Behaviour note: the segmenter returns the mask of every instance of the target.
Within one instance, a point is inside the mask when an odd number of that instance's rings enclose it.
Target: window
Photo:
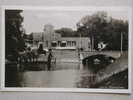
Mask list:
[[[61,43],[61,47],[66,47],[66,41],[62,41]]]
[[[56,47],[57,46],[57,42],[56,41],[52,41],[51,45],[52,47]]]
[[[67,41],[67,46],[71,46],[71,41]]]
[[[76,41],[72,41],[72,46],[76,46]]]

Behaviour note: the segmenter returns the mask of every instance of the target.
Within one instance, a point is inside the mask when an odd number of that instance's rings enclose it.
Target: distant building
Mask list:
[[[43,43],[43,47],[46,48],[61,49],[78,49],[82,48],[82,49],[87,51],[90,50],[90,38],[88,37],[60,37],[62,36],[58,33],[55,33],[52,25],[45,25],[44,30],[44,32],[34,33],[33,34],[33,44],[37,46],[38,46],[40,42]]]
[[[50,45],[52,47],[50,48],[57,49],[61,49],[61,47],[66,47],[75,49],[82,48],[82,49],[87,51],[90,50],[90,38],[86,37],[61,37],[61,35],[57,33],[53,33],[55,34],[51,36],[51,40],[49,39],[49,35],[45,34],[42,32],[38,33],[33,33],[33,41],[34,45],[38,46],[40,42],[43,43],[43,47],[45,48],[49,48]]]
[[[60,45],[59,43],[59,46],[74,47],[77,49],[79,48],[79,49],[83,48],[82,49],[87,51],[90,50],[90,38],[86,37],[63,37],[62,36],[61,41],[65,43],[62,43],[65,45]]]
[[[33,39],[33,45],[36,46],[38,45],[38,43],[43,41],[43,32],[34,32],[36,33],[32,33]]]

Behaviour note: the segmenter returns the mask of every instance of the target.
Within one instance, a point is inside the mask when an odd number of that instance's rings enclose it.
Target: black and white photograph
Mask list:
[[[37,89],[37,90],[41,89],[45,91],[45,89],[52,91],[57,91],[61,89],[64,90],[77,92],[91,92],[90,89],[94,92],[114,91],[115,92],[129,92],[130,88],[130,51],[130,27],[131,29],[130,20],[130,10],[126,8],[118,7],[80,7],[60,7],[5,7],[3,10],[3,22],[2,27],[3,31],[2,35],[4,39],[3,48],[3,54],[2,79],[2,88],[5,89],[13,90],[17,89],[21,90],[26,89]]]

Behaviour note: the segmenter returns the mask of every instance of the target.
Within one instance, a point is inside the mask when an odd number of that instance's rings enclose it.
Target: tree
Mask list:
[[[17,53],[17,52],[22,51],[23,51],[25,47],[25,43],[23,37],[24,31],[22,26],[23,18],[21,15],[22,10],[5,10],[5,32],[6,40],[5,38],[6,46],[6,57],[9,55],[13,55],[13,57],[16,57]]]
[[[116,19],[112,19],[110,23],[109,25],[108,23],[108,27],[106,27],[105,31],[108,32],[108,37],[109,39],[105,41],[109,43],[109,46],[108,44],[107,49],[118,50],[120,50],[121,46],[120,48],[121,44],[120,46],[121,42],[121,33],[123,36],[123,50],[127,50],[128,48],[128,22],[126,21]]]
[[[77,37],[78,35],[76,31],[74,31],[70,28],[63,28],[55,30],[55,32],[61,34],[62,37]]]
[[[91,44],[94,45],[94,49],[98,49],[98,43],[101,42],[108,44],[106,49],[111,50],[120,50],[121,33],[123,33],[124,36],[123,41],[124,41],[123,44],[123,49],[126,50],[128,49],[128,22],[126,21],[115,19],[111,17],[108,16],[106,12],[97,12],[92,15],[86,16],[81,19],[77,24],[77,30],[82,33],[84,34],[82,35],[89,35],[87,36],[91,38]]]

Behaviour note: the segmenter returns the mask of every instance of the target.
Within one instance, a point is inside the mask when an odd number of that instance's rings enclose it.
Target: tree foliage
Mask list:
[[[22,10],[5,10],[5,34],[6,38],[5,36],[6,40],[5,38],[6,46],[6,56],[9,55],[16,55],[17,52],[24,50],[25,46],[25,43],[23,38],[24,30],[22,26],[23,18],[21,15]]]
[[[70,28],[63,28],[55,30],[55,32],[61,34],[62,37],[77,37],[78,36],[77,32],[73,30]]]
[[[91,37],[91,40],[93,36],[94,40],[94,48],[97,49],[98,45],[99,42],[103,42],[107,44],[107,48],[105,49],[112,50],[120,50],[121,38],[121,32],[123,35],[123,49],[126,50],[128,49],[128,21],[118,20],[120,19],[115,19],[111,17],[108,16],[106,12],[97,12],[97,13],[83,17],[77,24],[77,31],[80,33],[85,36]]]

